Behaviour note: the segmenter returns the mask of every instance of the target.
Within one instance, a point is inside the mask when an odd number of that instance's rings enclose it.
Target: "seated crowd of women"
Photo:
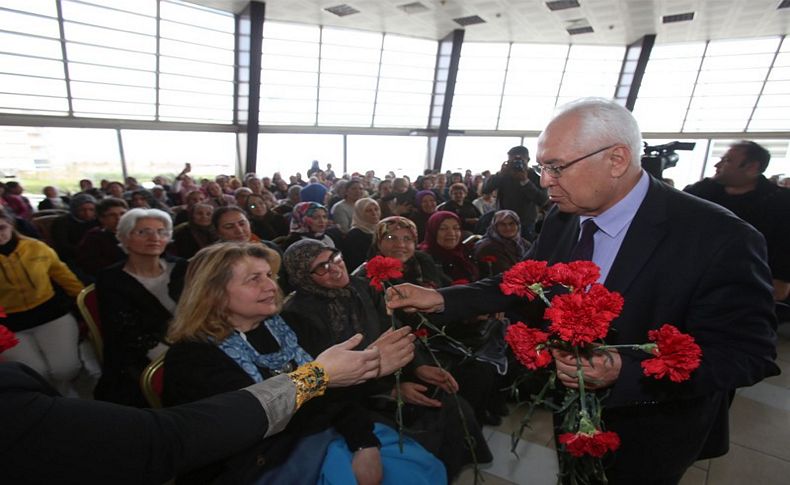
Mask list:
[[[503,271],[523,258],[529,245],[520,235],[518,215],[509,211],[496,211],[483,237],[467,239],[472,218],[436,208],[436,194],[428,190],[416,193],[417,209],[408,216],[381,217],[384,202],[366,197],[355,200],[349,231],[342,233],[332,226],[326,205],[308,201],[295,203],[286,217],[272,210],[271,202],[259,194],[247,194],[237,205],[213,189],[208,198],[197,191],[188,192],[178,225],[169,211],[147,207],[129,209],[125,200],[108,196],[97,203],[89,196],[72,198],[72,214],[82,234],[67,265],[47,244],[17,233],[14,217],[0,210],[0,263],[7,278],[0,282],[0,304],[8,315],[4,322],[21,341],[3,357],[28,364],[52,381],[64,395],[75,395],[70,384],[79,371],[78,327],[71,308],[85,281],[95,281],[104,342],[102,373],[94,392],[97,399],[139,407],[147,406],[139,387],[140,374],[149,363],[165,353],[164,403],[178,404],[243,387],[292,370],[336,344],[361,333],[361,347],[375,346],[394,363],[402,360],[404,336],[420,324],[406,315],[395,315],[403,328],[393,331],[393,319],[385,313],[382,295],[372,290],[365,278],[365,262],[377,254],[398,259],[404,266],[403,281],[434,288],[468,282]],[[501,333],[489,331],[497,316],[483,315],[450,326],[462,330],[450,335],[431,334],[431,348],[424,344],[403,371],[399,389],[391,376],[395,363],[372,382],[330,392],[302,407],[286,429],[241,454],[181,477],[183,482],[205,482],[221,477],[244,481],[260,478],[302,483],[305,476],[319,483],[381,482],[442,483],[456,476],[465,464],[492,459],[479,426],[496,422],[507,410],[497,391],[507,364],[485,355],[483,339],[501,339]],[[397,399],[406,402],[402,412],[407,432],[400,438],[394,418]],[[87,204],[97,211],[96,224],[88,224]],[[459,192],[456,206],[465,207]],[[325,457],[311,462],[305,456]]]

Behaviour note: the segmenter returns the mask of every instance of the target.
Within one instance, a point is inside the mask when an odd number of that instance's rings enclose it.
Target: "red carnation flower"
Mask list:
[[[492,264],[496,262],[497,260],[496,256],[492,255],[486,255],[488,256],[484,256],[479,259],[480,262],[485,263]]]
[[[608,332],[611,321],[619,315],[624,302],[622,296],[618,293],[607,290],[602,284],[592,284],[588,292],[576,292],[556,296],[552,299],[550,307],[546,309],[544,316],[551,321],[550,330],[558,335],[563,340],[575,346],[591,343],[596,340],[603,339]]]
[[[19,343],[19,342],[14,333],[9,330],[6,326],[0,324],[0,353],[13,347]]]
[[[395,258],[380,256],[375,256],[367,262],[365,267],[366,273],[370,281],[370,285],[379,291],[383,291],[383,283],[391,279],[402,278],[403,276],[401,261]]]
[[[528,298],[531,301],[536,297],[536,292],[542,285],[547,283],[547,262],[543,261],[527,260],[516,264],[503,274],[503,278],[500,284],[500,288],[503,293],[507,295],[515,295]]]
[[[427,339],[429,335],[428,329],[424,328],[420,328],[415,330],[414,329],[413,334],[418,338],[423,339]]]
[[[600,276],[600,268],[594,263],[590,261],[575,261],[568,263],[559,263],[548,268],[548,278],[551,282],[578,290],[583,289],[596,282]]]
[[[650,376],[660,379],[667,376],[674,382],[681,382],[689,379],[692,371],[699,367],[702,353],[701,349],[692,336],[681,333],[675,326],[665,324],[657,330],[652,330],[647,333],[650,340],[657,343],[652,352],[656,357],[643,361],[641,365],[646,376]]]
[[[552,362],[552,356],[547,348],[537,348],[546,344],[549,338],[549,334],[529,327],[521,322],[518,322],[508,327],[505,337],[506,341],[519,361],[527,368],[533,370],[546,366]]]
[[[558,438],[559,443],[564,445],[567,452],[575,457],[581,457],[585,455],[600,458],[609,451],[614,451],[619,448],[620,444],[619,436],[615,433],[610,431],[604,432],[596,429],[593,434],[579,433],[563,433]]]

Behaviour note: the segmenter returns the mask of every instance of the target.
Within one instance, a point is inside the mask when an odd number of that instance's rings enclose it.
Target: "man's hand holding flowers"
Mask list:
[[[614,349],[609,349],[606,354],[596,351],[591,358],[580,357],[578,361],[572,353],[558,349],[551,349],[555,361],[557,376],[562,384],[567,388],[578,389],[578,373],[577,363],[580,363],[584,378],[585,389],[594,390],[601,389],[612,386],[619,376],[622,365],[621,355]]]

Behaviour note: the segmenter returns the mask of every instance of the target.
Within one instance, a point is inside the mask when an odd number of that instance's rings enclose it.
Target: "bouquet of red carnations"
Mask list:
[[[512,436],[514,450],[536,407],[543,404],[560,415],[562,433],[558,436],[560,477],[567,477],[571,483],[588,483],[593,479],[605,482],[605,474],[601,458],[621,445],[616,432],[607,431],[601,418],[603,394],[585,389],[585,376],[581,361],[597,355],[611,356],[612,350],[619,348],[638,349],[654,356],[641,362],[644,374],[659,379],[667,377],[674,383],[687,380],[700,363],[701,350],[692,337],[667,324],[648,332],[649,344],[606,345],[604,341],[612,321],[620,314],[624,301],[620,294],[608,290],[598,282],[600,270],[593,262],[585,261],[549,265],[544,261],[528,260],[517,264],[503,274],[500,289],[504,294],[525,297],[531,301],[539,297],[547,306],[544,316],[548,323],[546,331],[529,327],[520,322],[508,327],[505,339],[520,363],[530,370],[545,368],[554,362],[553,350],[571,353],[577,361],[576,377],[579,389],[568,388],[559,400],[548,392],[556,387],[557,374],[553,371],[540,392],[531,396],[526,414],[517,433]],[[567,290],[548,298],[547,290],[558,287]]]

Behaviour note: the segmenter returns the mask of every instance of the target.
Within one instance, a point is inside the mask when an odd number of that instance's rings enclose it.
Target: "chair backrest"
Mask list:
[[[32,218],[35,219],[41,217],[54,215],[58,216],[59,215],[69,214],[69,211],[64,209],[43,209],[45,210],[40,210],[32,214]]]
[[[99,364],[103,363],[103,337],[99,315],[97,294],[96,293],[95,284],[90,284],[81,291],[77,298],[77,305],[80,312],[87,325],[89,338],[94,348]]]
[[[51,228],[53,223],[55,219],[58,219],[62,215],[44,215],[31,219],[31,222],[38,231],[41,236],[42,240],[50,246],[55,247],[51,236]]]
[[[148,364],[141,374],[139,384],[144,397],[149,404],[151,408],[161,408],[162,404],[161,400],[163,391],[164,361],[166,351]]]

